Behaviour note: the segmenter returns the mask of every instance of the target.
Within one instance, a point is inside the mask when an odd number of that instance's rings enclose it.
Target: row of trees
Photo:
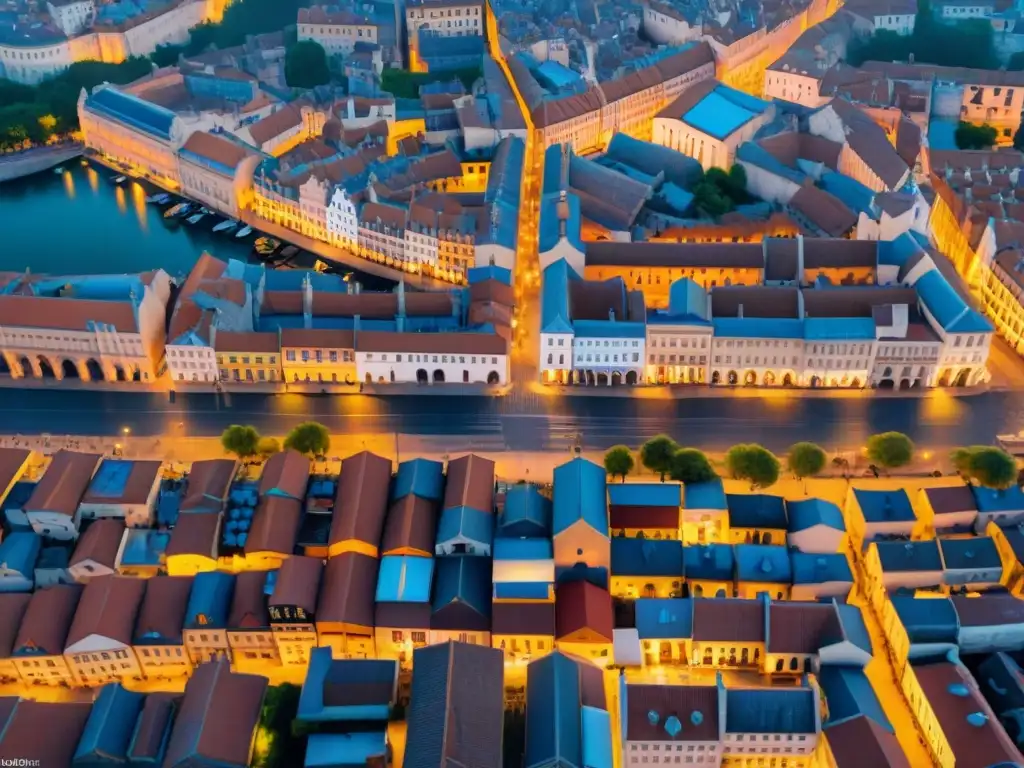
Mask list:
[[[283,449],[277,438],[261,436],[254,427],[247,425],[230,425],[221,435],[221,444],[225,451],[236,456],[243,461],[259,458],[266,459]],[[283,447],[314,458],[326,456],[330,447],[330,436],[326,427],[318,422],[309,421],[301,423],[292,429],[285,438]]]
[[[733,210],[738,206],[753,201],[746,189],[747,181],[745,169],[740,164],[734,164],[728,173],[719,168],[710,168],[693,187],[694,204],[700,213],[711,218],[717,218]]]
[[[680,446],[668,435],[658,435],[645,442],[638,453],[641,464],[664,481],[666,477],[685,483],[708,482],[719,475],[705,453],[693,448]],[[966,481],[992,488],[1006,488],[1018,482],[1017,460],[1003,450],[989,446],[973,446],[958,449],[952,453],[951,459],[956,469]],[[724,468],[731,478],[749,481],[752,489],[765,488],[777,482],[782,470],[782,461],[771,452],[759,444],[742,444],[731,447],[724,457]],[[915,453],[914,443],[905,435],[898,432],[887,432],[870,436],[866,446],[866,455],[873,468],[896,469],[912,464]],[[829,462],[824,448],[810,442],[799,442],[791,446],[785,458],[786,469],[796,478],[803,479],[819,475]],[[635,468],[634,452],[627,446],[617,445],[608,450],[604,458],[604,466],[609,475],[624,480]]]

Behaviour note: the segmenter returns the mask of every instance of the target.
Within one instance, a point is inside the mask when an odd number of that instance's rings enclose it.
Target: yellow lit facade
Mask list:
[[[556,639],[555,648],[564,653],[592,660],[603,665],[613,662],[614,653],[612,643],[597,635],[588,629],[582,629],[564,638]]]
[[[374,627],[360,627],[340,622],[317,622],[318,638],[319,647],[330,647],[332,651],[332,657],[336,659],[372,659],[376,657],[374,637]]]
[[[729,527],[727,510],[693,510],[683,509],[682,536],[684,545],[719,543],[729,543],[728,535]]]
[[[681,597],[682,589],[682,580],[680,576],[635,576],[619,574],[613,574],[610,579],[610,592],[613,597],[623,599]]]
[[[257,353],[253,352],[221,351],[218,348],[216,357],[221,381],[229,383],[252,383],[277,382],[281,380],[281,355],[279,351]]]
[[[766,528],[756,528],[730,527],[728,531],[728,541],[733,544],[744,544],[785,545],[787,540],[787,531],[782,529]]]
[[[641,639],[641,647],[645,666],[653,666],[675,664],[686,665],[692,657],[692,638],[663,638],[661,639]]]
[[[736,597],[744,599],[755,599],[762,593],[768,593],[772,599],[784,600],[788,599],[791,587],[791,585],[785,583],[763,582],[743,581],[745,582],[738,582],[736,588]]]
[[[227,637],[232,659],[237,663],[242,662],[256,662],[273,667],[280,666],[281,662],[273,632],[269,630],[238,629],[240,630],[228,630]]]
[[[554,635],[503,635],[491,634],[491,646],[503,652],[506,665],[517,665],[524,666],[531,662],[552,652],[555,647],[555,640]]]
[[[75,681],[67,661],[63,655],[58,655],[37,655],[16,657],[14,661],[20,679],[30,684],[57,685],[71,686]]]
[[[282,332],[281,347],[282,372],[285,383],[307,383],[356,384],[357,375],[352,333],[296,329]]]
[[[1004,531],[994,522],[990,522],[986,528],[985,534],[993,539],[999,553],[1002,566],[1002,575],[1001,584],[1013,594],[1019,597],[1024,596],[1024,568],[1006,537]]]
[[[140,676],[141,670],[133,647],[115,648],[104,651],[95,651],[75,653],[64,653],[72,675],[78,685],[86,687],[94,687]]]
[[[193,665],[197,665],[222,658],[230,658],[230,650],[227,639],[227,630],[222,627],[216,628],[208,626],[201,626],[194,629],[183,629],[183,641],[189,658]]]
[[[300,624],[276,624],[272,626],[273,636],[277,646],[282,665],[287,666],[304,666],[308,664],[311,650],[318,645],[318,640],[315,625],[306,623]]]
[[[428,631],[426,627],[418,628],[401,628],[383,627],[377,626],[374,630],[374,639],[376,658],[396,660],[403,669],[411,669],[414,649],[427,646],[428,640]]]
[[[695,579],[687,577],[686,582],[690,595],[694,597],[734,597],[735,586],[732,581],[723,581],[707,579]]]
[[[718,286],[731,285],[760,285],[763,272],[762,268],[748,267],[725,268],[711,267],[655,267],[629,264],[605,266],[587,266],[584,270],[584,279],[599,281],[621,278],[632,289],[642,290],[648,308],[663,309],[668,307],[669,291],[672,283],[683,278],[689,278],[706,289]]]
[[[695,666],[711,668],[746,667],[759,667],[765,652],[764,643],[740,643],[708,641],[709,642],[692,642],[691,663]]]
[[[147,678],[171,678],[189,676],[192,672],[193,667],[186,649],[183,645],[137,645],[134,649],[142,675]]]
[[[202,572],[216,571],[218,567],[218,560],[211,556],[196,554],[180,554],[166,556],[166,565],[168,576],[193,576]]]

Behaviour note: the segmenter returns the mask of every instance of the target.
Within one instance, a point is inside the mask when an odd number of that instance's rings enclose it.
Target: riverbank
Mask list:
[[[338,268],[352,269],[393,282],[404,282],[408,286],[424,290],[446,290],[452,288],[452,284],[423,275],[414,274],[368,260],[350,252],[313,239],[277,224],[257,217],[254,212],[247,210],[238,213],[238,217],[256,230],[289,244],[310,252]],[[153,187],[173,194],[186,200],[179,190],[169,189],[149,177],[137,177],[137,170],[127,170],[119,165],[106,159],[90,150],[86,150],[85,155],[90,161],[119,173],[127,173]],[[218,214],[230,218],[235,218],[235,212],[228,212],[212,207]],[[197,203],[211,208],[209,203]]]
[[[0,183],[12,181],[22,178],[56,167],[81,155],[83,151],[82,145],[78,143],[73,143],[47,147],[35,148],[21,152],[0,156]]]

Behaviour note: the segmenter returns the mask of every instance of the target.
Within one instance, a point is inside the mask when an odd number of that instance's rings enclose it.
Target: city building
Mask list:
[[[661,540],[616,536],[611,539],[611,559],[610,592],[614,597],[621,599],[681,597],[684,580],[684,546],[677,540]]]
[[[968,539],[957,539],[943,538],[937,539],[942,560],[943,570],[943,582],[952,592],[963,591],[980,591],[997,587],[1002,583],[1002,563],[994,538],[978,536]]]
[[[434,590],[431,606],[428,640],[431,645],[444,643],[450,640],[490,647],[491,618],[492,562],[489,557],[476,556],[441,557],[435,561]]]
[[[31,599],[30,594],[20,593],[0,594],[0,681],[7,682],[12,682],[20,679],[18,668],[13,653],[17,636]]]
[[[483,34],[484,15],[482,3],[462,2],[450,0],[417,0],[408,5],[405,11],[406,30],[410,41],[418,41],[420,29],[428,29],[442,36],[451,37],[479,36]]]
[[[803,552],[829,554],[844,551],[847,543],[846,525],[842,512],[837,505],[820,498],[811,498],[802,500],[786,500],[787,526],[787,544]]]
[[[722,544],[686,544],[683,549],[684,571],[687,588],[693,597],[730,597],[734,595],[735,560],[733,546]]]
[[[690,483],[685,485],[682,514],[683,541],[685,545],[724,542],[728,540],[729,515],[727,498],[721,479],[717,478],[709,481],[698,483]]]
[[[78,511],[79,520],[114,517],[122,519],[125,526],[134,528],[151,527],[155,520],[155,513],[161,478],[161,461],[134,461],[114,459],[105,459],[99,466],[79,504]]]
[[[653,667],[671,664],[686,664],[690,661],[693,627],[693,602],[688,598],[640,598],[635,605],[635,623],[643,654],[643,662],[645,666]]]
[[[357,42],[375,46],[378,42],[378,29],[372,19],[347,11],[326,6],[314,6],[309,8],[300,8],[298,12],[298,37],[299,41],[310,40],[322,46],[329,56],[349,56],[356,48]]]
[[[334,557],[346,552],[361,553],[373,558],[378,557],[388,511],[388,494],[392,471],[392,460],[363,451],[343,460],[334,505],[329,543],[329,555]]]
[[[858,548],[862,543],[872,541],[881,536],[910,538],[918,528],[918,521],[909,497],[904,489],[888,490],[874,490],[850,487],[845,504],[845,516],[849,526],[849,532],[852,540]]]
[[[71,673],[77,683],[87,687],[141,676],[139,661],[132,645],[135,623],[146,589],[147,580],[112,575],[94,577],[84,588],[65,642],[64,655]]]
[[[607,498],[607,477],[604,468],[578,457],[554,469],[552,532],[556,577],[565,572],[580,568],[597,574],[606,582],[611,560]]]
[[[11,654],[21,679],[29,684],[39,683],[47,685],[72,685],[74,680],[68,661],[64,655],[67,640],[82,593],[82,587],[78,585],[58,585],[38,590],[33,593],[18,630]]]
[[[239,332],[221,331],[214,334],[214,346],[220,379],[224,383],[236,383],[277,382],[282,380],[282,337],[273,332]]]
[[[322,582],[315,614],[318,646],[330,648],[334,657],[341,659],[366,659],[375,657],[374,628],[374,600],[378,576],[379,562],[376,557],[360,552],[349,551],[330,558],[323,571]]]
[[[36,584],[35,571],[42,547],[41,537],[31,531],[13,531],[5,536],[0,544],[0,593],[32,592]]]
[[[491,642],[493,647],[502,651],[506,666],[529,664],[554,651],[556,632],[556,610],[554,602],[528,602],[494,601],[491,611]]]
[[[765,763],[773,768],[782,765],[782,760],[786,760],[786,765],[809,766],[821,734],[821,709],[819,705],[820,693],[813,679],[805,686],[786,688],[728,688],[725,692],[724,752],[728,759],[763,759],[765,747],[779,752],[771,752]]]
[[[210,512],[218,513],[223,510],[230,486],[238,467],[238,461],[231,459],[213,459],[193,462],[186,476],[186,489],[179,506],[179,511],[183,513]]]
[[[38,761],[41,766],[44,761],[60,765],[72,765],[75,751],[85,729],[93,705],[87,702],[77,703],[52,703],[9,697],[4,699],[4,729],[0,737],[0,750],[5,754],[25,755],[22,759]]]
[[[693,603],[693,625],[692,664],[708,667],[760,667],[765,650],[766,619],[765,614],[767,600],[757,599],[716,598],[695,599]]]
[[[586,659],[607,659],[610,664],[613,657],[613,631],[614,625],[612,599],[608,591],[585,580],[560,582],[556,590],[556,648],[563,652]]]
[[[191,199],[196,200],[224,215],[237,218],[250,204],[253,172],[263,158],[260,154],[228,134],[200,131],[195,131],[182,145],[178,152],[180,187],[181,193]]]
[[[100,462],[100,456],[96,454],[81,453],[63,449],[54,454],[45,472],[22,509],[33,530],[41,536],[61,541],[74,540],[78,535],[78,506],[89,487],[94,473]]]
[[[308,662],[311,651],[318,643],[315,620],[315,614],[323,569],[323,561],[308,557],[294,556],[286,559],[277,573],[276,582],[267,603],[272,632],[283,665],[305,666]]]
[[[655,483],[620,483],[608,485],[610,530],[612,537],[625,536],[658,539],[678,539],[680,535],[680,508],[682,504],[682,485]]]
[[[121,575],[142,578],[150,578],[157,575],[166,566],[166,550],[170,540],[170,533],[159,529],[125,529],[116,555],[114,571]]]
[[[792,581],[792,571],[788,550],[783,546],[776,546],[749,544],[738,544],[734,546],[736,594],[738,598],[754,598],[764,593],[771,598],[781,600],[789,597]]]
[[[196,666],[223,658],[230,660],[230,651],[226,629],[236,576],[232,574],[216,571],[197,573],[193,579],[183,623],[183,642],[190,662]]]
[[[193,666],[184,644],[183,631],[187,609],[193,585],[192,577],[158,576],[146,580],[146,590],[139,608],[132,639],[132,644],[142,677],[148,678],[173,678],[191,675]]]
[[[91,522],[81,535],[75,545],[74,551],[69,560],[67,572],[71,579],[84,584],[96,577],[115,573],[117,557],[125,531],[123,521],[116,519],[104,519]]]
[[[790,594],[791,600],[814,600],[830,597],[845,599],[851,592],[854,586],[854,577],[848,556],[844,553],[825,553],[794,551],[790,552],[792,575],[792,588]]]
[[[187,576],[217,570],[222,518],[219,512],[182,513],[171,533],[164,554],[164,559],[168,574],[174,576]]]
[[[644,764],[643,759],[658,753],[670,760],[679,752],[699,765],[715,766],[722,763],[725,707],[722,700],[726,691],[719,685],[667,685],[626,683],[622,697],[623,720],[622,725],[622,765],[637,766]]]
[[[237,574],[227,626],[227,638],[231,656],[237,668],[249,662],[260,665],[276,666],[281,663],[271,626],[267,604],[274,585],[275,572],[247,571]]]
[[[727,494],[726,499],[728,510],[729,537],[732,542],[738,544],[781,544],[786,541],[788,524],[785,501],[782,497],[763,494]]]

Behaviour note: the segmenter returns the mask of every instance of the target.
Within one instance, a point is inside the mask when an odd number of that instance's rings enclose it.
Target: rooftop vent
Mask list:
[[[704,718],[703,714],[698,710],[694,710],[690,716],[690,722],[695,726],[699,726],[703,722]]]
[[[650,710],[647,715],[648,722],[652,725],[656,725],[660,722],[660,717],[658,713],[654,710]]]
[[[673,715],[666,720],[664,728],[668,735],[674,738],[682,731],[682,726],[678,718]]]
[[[948,686],[948,692],[955,696],[963,698],[969,696],[969,689],[964,684],[958,683],[953,683]]]
[[[969,714],[966,718],[968,723],[977,728],[984,727],[988,722],[988,716],[981,712],[976,712]]]

